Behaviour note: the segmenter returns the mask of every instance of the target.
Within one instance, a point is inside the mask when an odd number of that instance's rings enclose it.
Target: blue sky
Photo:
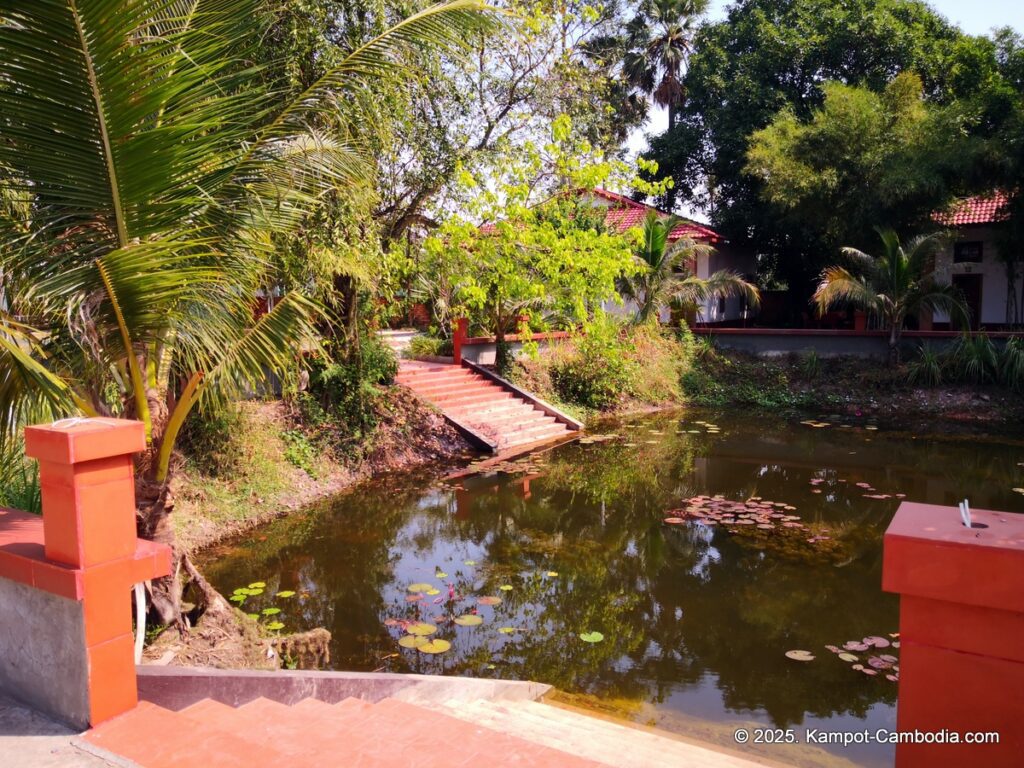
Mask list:
[[[985,34],[995,27],[1010,26],[1024,33],[1024,3],[1019,0],[929,0],[929,4],[948,19],[970,34]],[[732,0],[711,0],[710,18],[716,19],[724,17],[724,10]]]

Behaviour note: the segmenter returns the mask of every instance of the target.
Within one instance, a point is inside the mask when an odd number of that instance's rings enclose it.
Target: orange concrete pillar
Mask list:
[[[131,585],[169,573],[170,555],[168,548],[137,540],[132,455],[147,447],[142,422],[114,419],[70,419],[50,425],[30,427],[25,430],[26,455],[39,459],[45,559],[70,566],[79,574],[88,678],[89,723],[95,724],[133,708],[137,702],[132,626]]]
[[[453,337],[453,356],[455,365],[460,365],[462,358],[462,348],[464,341],[468,338],[469,322],[467,318],[460,318],[455,321],[455,325]]]
[[[907,742],[896,744],[896,768],[951,768],[972,765],[1000,768],[1020,765],[1024,746],[1024,516],[975,509],[972,528],[965,527],[956,508],[903,502],[884,536],[883,589],[900,594],[900,675],[896,726]],[[967,732],[997,732],[998,744],[964,743]],[[917,732],[934,736],[914,737]]]

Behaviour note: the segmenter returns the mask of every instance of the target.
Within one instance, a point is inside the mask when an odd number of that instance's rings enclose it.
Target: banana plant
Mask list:
[[[272,20],[273,3],[261,0],[0,0],[0,430],[11,435],[30,418],[99,415],[139,419],[144,423],[148,449],[139,462],[138,494],[140,534],[173,543],[169,487],[175,443],[192,409],[259,390],[269,371],[287,373],[303,351],[317,346],[315,327],[324,309],[299,290],[273,296],[272,309],[258,316],[254,310],[266,284],[274,237],[294,231],[324,195],[371,179],[373,163],[361,152],[359,107],[383,78],[401,76],[402,52],[411,46],[455,50],[499,20],[480,0],[459,0],[427,7],[351,52],[305,92],[290,98],[270,87],[258,48]],[[180,622],[180,587],[175,581],[154,592],[154,608],[165,623]]]

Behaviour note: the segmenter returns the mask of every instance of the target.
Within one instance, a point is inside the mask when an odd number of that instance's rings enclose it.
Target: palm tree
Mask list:
[[[288,372],[303,346],[312,347],[321,308],[297,290],[285,293],[257,320],[253,312],[258,291],[266,287],[274,237],[294,231],[324,195],[370,178],[372,162],[360,153],[358,105],[381,78],[396,75],[400,51],[410,46],[455,47],[494,18],[478,0],[458,0],[426,8],[353,51],[304,92],[291,99],[268,89],[258,49],[270,19],[270,5],[262,0],[36,0],[4,4],[0,12],[0,202],[0,432],[10,436],[29,419],[75,415],[104,415],[142,420],[149,448],[140,460],[137,492],[141,535],[172,544],[170,481],[173,447],[189,412],[258,389],[269,371]],[[174,580],[154,589],[154,609],[165,624],[180,622],[180,584]]]
[[[710,248],[685,238],[669,243],[670,235],[682,220],[676,216],[662,217],[652,211],[644,221],[641,241],[634,255],[637,265],[637,271],[618,280],[618,292],[637,306],[634,322],[641,323],[658,318],[662,309],[674,302],[688,308],[695,308],[706,303],[710,297],[742,296],[752,306],[757,306],[760,299],[759,289],[733,272],[722,270],[715,273],[705,280],[692,274],[689,265],[699,254],[710,252]]]
[[[934,255],[945,239],[944,233],[938,232],[914,237],[905,249],[893,229],[876,227],[883,244],[882,254],[876,257],[849,246],[841,249],[850,265],[828,267],[823,271],[820,283],[812,299],[821,315],[837,304],[851,304],[864,310],[875,317],[889,333],[889,356],[891,365],[900,362],[900,336],[907,318],[920,313],[939,311],[948,314],[955,324],[968,325],[968,311],[961,294],[954,286],[935,283]]]
[[[623,72],[628,83],[642,92],[652,96],[655,103],[669,109],[669,130],[676,125],[679,109],[685,98],[683,81],[689,56],[692,49],[696,21],[707,9],[709,0],[643,0],[636,14],[627,26],[627,41],[628,49],[623,62]]]

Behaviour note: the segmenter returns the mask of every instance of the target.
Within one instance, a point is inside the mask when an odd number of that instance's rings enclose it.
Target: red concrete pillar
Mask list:
[[[81,593],[88,676],[89,722],[95,724],[133,708],[137,702],[132,626],[131,585],[168,573],[171,565],[168,548],[137,540],[132,455],[147,447],[142,422],[114,419],[70,419],[50,425],[29,427],[25,431],[26,454],[39,460],[42,500],[45,559],[69,566],[77,572]]]
[[[863,331],[867,329],[867,313],[861,310],[854,310],[854,330],[859,331]]]
[[[467,318],[460,318],[455,321],[455,325],[453,337],[453,356],[455,365],[460,365],[462,358],[462,348],[464,341],[468,338],[469,322]]]
[[[960,768],[969,764],[997,768],[1021,765],[1024,748],[1024,516],[981,510],[972,511],[974,527],[965,527],[956,508],[903,502],[884,536],[883,589],[900,594],[900,674],[897,719],[900,734],[949,732],[943,743],[902,743],[896,749],[896,768]],[[998,744],[948,743],[953,738],[963,739],[968,732],[998,732]]]

